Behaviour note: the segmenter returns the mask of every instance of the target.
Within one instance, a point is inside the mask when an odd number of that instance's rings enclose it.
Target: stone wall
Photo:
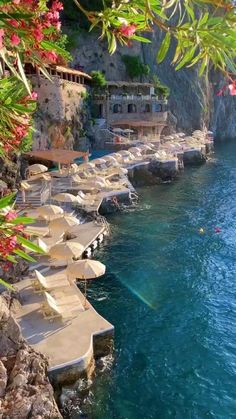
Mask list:
[[[17,307],[17,300],[13,299],[8,295],[1,294],[0,297],[0,415],[1,419],[21,419],[40,418],[44,419],[49,418],[54,419],[58,419],[62,418],[54,399],[54,392],[47,376],[47,361],[45,357],[34,350],[23,340],[19,327],[14,318],[12,313]]]
[[[38,109],[35,118],[35,129],[33,145],[33,150],[55,148],[73,149],[75,143],[81,135],[85,116],[84,107],[84,99],[86,96],[87,89],[85,85],[62,79],[57,76],[52,76],[52,82],[41,76],[34,75],[30,76],[34,90],[38,95]]]

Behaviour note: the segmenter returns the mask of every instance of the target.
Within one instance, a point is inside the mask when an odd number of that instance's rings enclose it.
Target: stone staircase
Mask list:
[[[25,196],[25,200],[22,191],[18,191],[17,195],[16,202],[19,207],[30,207],[35,208],[33,207],[38,207],[45,204],[48,200],[50,197],[50,189],[48,185],[42,185],[41,190],[40,188],[37,192],[29,193],[31,192],[26,192]]]

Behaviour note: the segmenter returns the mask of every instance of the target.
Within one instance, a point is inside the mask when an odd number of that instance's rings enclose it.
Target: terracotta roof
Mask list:
[[[159,122],[143,120],[122,120],[114,122],[110,125],[114,126],[129,125],[127,126],[134,127],[150,127],[166,125],[165,122]]]
[[[55,70],[59,72],[62,72],[76,75],[85,77],[86,78],[90,80],[92,79],[91,76],[86,73],[82,72],[81,71],[66,67],[60,66],[56,66]],[[52,66],[51,68],[53,69]]]
[[[49,150],[43,150],[33,151],[25,153],[24,154],[25,157],[29,157],[36,158],[42,160],[46,160],[63,164],[69,164],[73,162],[76,158],[79,158],[87,155],[87,153],[85,152],[74,151],[61,149],[53,149]]]

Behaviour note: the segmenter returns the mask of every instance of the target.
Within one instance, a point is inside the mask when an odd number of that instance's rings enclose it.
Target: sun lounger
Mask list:
[[[45,298],[45,302],[41,304],[43,305],[41,307],[44,317],[44,318],[51,319],[49,320],[56,318],[72,317],[74,315],[74,311],[83,311],[84,309],[79,298],[79,296],[75,305],[74,306],[68,302],[68,296],[66,299],[67,299],[68,303],[64,302],[66,301],[62,299],[60,301],[53,297],[47,292],[44,293]]]
[[[56,273],[55,276],[50,276],[50,278],[44,277],[40,272],[35,269],[34,271],[35,275],[35,280],[32,280],[31,283],[36,293],[38,292],[40,293],[43,291],[48,291],[56,289],[70,286],[70,282],[66,278],[61,278]]]

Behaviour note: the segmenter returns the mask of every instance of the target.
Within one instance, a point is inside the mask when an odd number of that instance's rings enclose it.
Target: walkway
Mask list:
[[[33,348],[48,357],[49,361],[49,371],[62,368],[71,365],[77,365],[82,371],[90,363],[93,356],[93,335],[112,335],[114,327],[96,312],[94,308],[87,302],[88,309],[82,312],[75,309],[73,317],[63,320],[57,320],[51,321],[44,319],[40,309],[40,306],[44,299],[43,295],[35,294],[31,285],[31,280],[27,278],[16,285],[20,295],[22,306],[15,316],[21,328],[23,336]],[[85,298],[75,284],[65,291],[67,295],[78,295],[83,305]]]

